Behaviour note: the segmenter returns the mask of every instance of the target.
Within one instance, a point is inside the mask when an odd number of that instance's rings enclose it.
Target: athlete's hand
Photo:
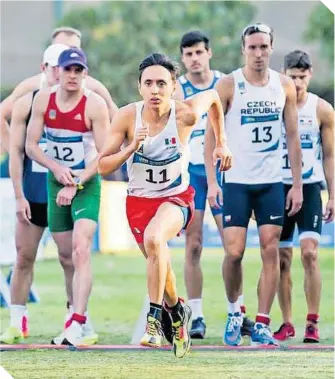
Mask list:
[[[53,173],[58,182],[65,186],[75,186],[76,184],[73,178],[74,174],[70,168],[63,166],[57,164],[56,168],[53,171]]]
[[[219,159],[220,161],[219,171],[226,171],[230,169],[232,165],[233,156],[229,148],[226,145],[222,147],[216,147],[213,152],[213,165],[216,166],[218,161]]]
[[[71,205],[72,200],[76,194],[77,190],[77,187],[75,186],[65,186],[59,191],[57,195],[56,202],[58,206],[66,206]]]
[[[136,129],[135,132],[133,140],[131,144],[133,150],[136,151],[138,150],[143,143],[146,137],[148,136],[149,132],[149,124],[145,123],[142,127]]]
[[[222,190],[218,184],[219,183],[213,183],[208,186],[207,198],[210,206],[213,208],[217,209],[221,209],[223,205],[223,199]]]
[[[292,186],[288,192],[286,199],[286,207],[285,205],[286,210],[290,210],[288,214],[289,217],[293,216],[298,213],[301,209],[303,201],[303,197],[302,186],[296,187]]]
[[[30,220],[31,218],[31,214],[30,205],[26,198],[22,197],[24,198],[17,199],[16,202],[16,214],[18,218],[20,221],[29,225],[31,224]]]
[[[332,222],[334,219],[334,199],[329,199],[327,203],[325,211],[323,215],[323,218],[326,224],[327,223]]]

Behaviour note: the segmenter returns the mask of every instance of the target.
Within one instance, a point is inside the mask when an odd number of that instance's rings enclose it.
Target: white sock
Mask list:
[[[228,313],[229,313],[233,314],[238,312],[239,313],[241,312],[240,307],[240,302],[237,300],[236,302],[232,303],[228,301]]]
[[[22,324],[22,319],[25,313],[26,309],[27,308],[23,305],[16,305],[12,304],[10,307],[10,326],[13,327],[17,328],[20,330],[21,330]]]
[[[68,309],[68,314],[72,316],[74,309],[73,310],[73,305],[70,305]]]
[[[203,318],[204,318],[202,308],[202,299],[200,298],[196,299],[190,299],[188,300],[188,304],[190,307],[192,311],[192,320],[194,320],[200,317]]]
[[[240,306],[244,305],[244,298],[243,294],[242,294],[238,296],[238,299]]]

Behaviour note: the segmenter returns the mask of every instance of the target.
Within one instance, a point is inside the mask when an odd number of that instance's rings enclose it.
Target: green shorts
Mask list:
[[[48,221],[50,232],[60,232],[73,230],[74,223],[80,219],[89,219],[98,222],[100,203],[101,181],[100,176],[96,175],[84,184],[84,189],[78,190],[70,206],[58,206],[56,202],[57,194],[64,186],[57,181],[52,173],[48,172]]]

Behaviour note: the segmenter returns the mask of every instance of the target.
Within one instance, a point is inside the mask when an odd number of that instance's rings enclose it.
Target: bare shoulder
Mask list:
[[[51,92],[52,92],[52,89],[50,88],[46,88],[39,90],[35,96],[33,103],[33,108],[41,111],[45,111],[48,105]]]
[[[16,115],[22,115],[20,116],[25,117],[28,115],[32,105],[33,93],[34,92],[30,92],[18,98],[14,105],[13,112],[15,112]]]
[[[192,126],[196,123],[197,119],[197,115],[194,109],[193,109],[191,101],[186,100],[184,101],[180,101],[176,100],[175,103],[176,114],[176,118],[177,122],[180,122],[186,126]]]
[[[98,94],[92,90],[91,91],[87,97],[87,105],[90,107],[98,107],[99,109],[103,107],[107,107],[105,100]]]
[[[215,86],[215,88],[218,92],[221,98],[223,97],[228,98],[234,95],[234,85],[235,87],[234,81],[234,77],[232,73],[230,73],[230,74],[222,76],[217,82]]]
[[[334,109],[332,105],[327,101],[326,100],[319,97],[318,96],[317,109],[318,114],[327,115],[333,115],[334,113]]]
[[[16,100],[24,95],[29,93],[39,88],[40,87],[41,77],[42,74],[38,74],[36,75],[31,77],[24,80],[17,85],[14,90],[12,94],[12,95],[15,101]]]
[[[96,86],[100,86],[102,83],[98,80],[90,76],[87,76],[85,79],[86,84],[85,82],[87,88],[93,91],[98,87]]]

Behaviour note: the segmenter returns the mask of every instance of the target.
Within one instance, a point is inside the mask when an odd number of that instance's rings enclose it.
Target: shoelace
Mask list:
[[[230,332],[234,331],[235,328],[241,325],[241,319],[240,317],[232,316],[230,317],[229,318],[229,322],[227,328],[228,332]]]
[[[183,321],[178,321],[179,325],[176,325],[172,324],[172,334],[175,339],[179,341],[179,340],[183,339],[184,335],[183,325],[184,327]]]
[[[257,329],[257,333],[260,335],[264,335],[272,339],[273,338],[271,333],[268,327],[263,327],[259,329]]]
[[[146,332],[150,335],[154,336],[158,333],[159,335],[163,335],[163,333],[160,321],[158,320],[151,320],[147,322]]]
[[[310,333],[314,333],[315,329],[316,328],[312,325],[310,324],[306,327],[306,331]]]

